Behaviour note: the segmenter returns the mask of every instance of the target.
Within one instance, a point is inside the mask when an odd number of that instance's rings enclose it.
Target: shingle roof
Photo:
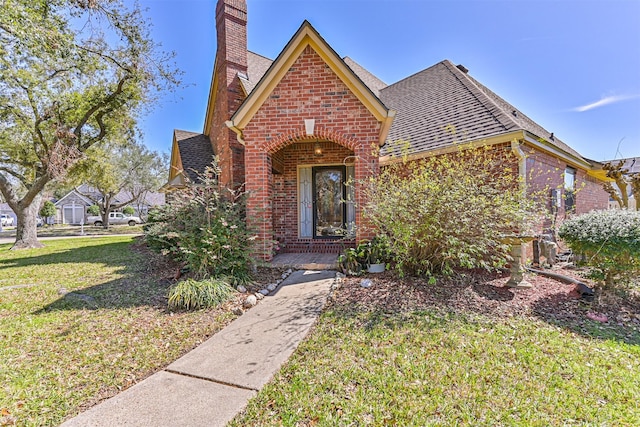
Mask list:
[[[343,60],[351,69],[374,94],[379,97],[380,95],[380,91],[388,85],[385,83],[349,57],[344,57]]]
[[[388,107],[396,110],[397,114],[388,136],[389,143],[382,147],[381,155],[389,155],[414,154],[445,147],[457,143],[475,141],[518,130],[524,130],[553,144],[557,147],[581,159],[580,155],[556,137],[550,140],[551,134],[506,101],[484,86],[447,60],[408,77],[381,90],[380,98]],[[406,153],[402,144],[393,144],[398,141],[409,141]]]
[[[206,167],[211,165],[214,155],[212,145],[208,137],[202,134],[180,130],[174,130],[176,141],[177,142],[183,169],[191,182],[199,182],[198,175],[203,173]]]
[[[273,60],[252,52],[248,50],[247,55],[247,77],[239,76],[242,85],[246,93],[248,94],[252,92],[256,85],[264,75],[273,62]]]

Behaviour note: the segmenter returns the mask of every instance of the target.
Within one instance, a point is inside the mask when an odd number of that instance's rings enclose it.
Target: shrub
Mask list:
[[[92,205],[87,208],[87,213],[92,216],[99,216],[101,213],[100,207],[97,205]]]
[[[52,217],[56,215],[56,208],[54,203],[48,200],[46,201],[45,201],[42,207],[39,212],[40,217],[45,218],[47,218]]]
[[[135,214],[135,210],[133,207],[129,206],[125,206],[122,210],[123,214],[127,216],[131,216]]]
[[[148,224],[144,228],[146,241],[151,248],[186,264],[196,278],[228,278],[234,285],[251,281],[250,272],[252,261],[250,254],[250,243],[252,239],[247,230],[245,220],[244,194],[229,193],[233,197],[227,198],[221,196],[216,178],[215,164],[201,176],[198,184],[189,183],[185,189],[172,194],[171,203],[149,212]]]
[[[215,307],[228,300],[234,294],[234,290],[226,281],[219,279],[209,279],[203,280],[187,279],[177,284],[169,290],[168,299],[168,304],[170,309],[178,309],[193,310],[197,309]]]
[[[604,281],[606,286],[622,285],[631,283],[633,279],[640,275],[640,212],[625,210],[608,210],[606,211],[595,211],[566,220],[561,226],[558,234],[569,246],[574,252],[585,256],[587,265],[591,267],[590,277]]]
[[[486,147],[437,156],[418,161],[397,163],[383,169],[378,177],[371,180],[367,186],[368,203],[363,210],[381,235],[385,237],[395,258],[397,268],[403,273],[432,276],[439,274],[451,274],[457,267],[490,269],[504,265],[509,258],[509,246],[500,242],[501,235],[517,232],[527,233],[533,225],[540,221],[539,209],[531,196],[524,193],[517,170],[517,160],[508,150]]]

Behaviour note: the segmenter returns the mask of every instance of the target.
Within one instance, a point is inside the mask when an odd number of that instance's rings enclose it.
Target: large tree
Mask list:
[[[140,143],[130,141],[122,145],[118,144],[109,144],[103,147],[94,147],[87,152],[87,157],[75,165],[70,172],[69,181],[79,184],[86,184],[86,186],[76,186],[76,191],[91,200],[100,210],[103,226],[108,228],[109,222],[109,212],[133,204],[140,204],[149,192],[157,190],[162,184],[168,165],[167,157],[148,149]]]
[[[629,193],[633,194],[635,201],[635,208],[640,211],[640,172],[631,173],[629,169],[624,167],[625,162],[621,160],[616,162],[608,162],[603,165],[603,168],[606,172],[606,176],[612,180],[616,187],[610,182],[605,183],[603,187],[618,204],[621,208],[630,209]]]
[[[135,129],[138,115],[155,100],[159,91],[173,88],[178,83],[171,55],[163,54],[149,37],[149,27],[138,6],[127,8],[119,0],[0,0],[0,191],[18,218],[15,248],[38,247],[36,220],[44,188],[53,181],[61,181],[76,162],[83,158],[88,149],[107,140],[124,140]]]

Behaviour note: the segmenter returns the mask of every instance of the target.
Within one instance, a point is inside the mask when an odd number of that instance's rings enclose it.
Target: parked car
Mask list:
[[[11,216],[7,214],[1,214],[0,219],[2,227],[3,226],[13,226],[14,224],[14,218]]]
[[[139,217],[135,216],[127,216],[120,212],[109,212],[109,224],[112,225],[123,224],[127,224],[131,226],[142,223],[142,221]],[[102,216],[88,216],[85,224],[91,224],[97,226],[103,226]]]

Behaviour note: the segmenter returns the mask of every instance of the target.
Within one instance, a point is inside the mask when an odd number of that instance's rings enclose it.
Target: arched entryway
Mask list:
[[[364,178],[377,173],[377,157],[363,150],[359,144],[352,144],[355,150],[331,140],[317,137],[298,137],[273,147],[269,152],[254,150],[247,143],[247,188],[249,195],[247,210],[250,224],[258,232],[257,243],[257,255],[268,261],[277,253],[298,253],[303,252],[338,253],[360,239],[369,237],[361,212],[363,199],[361,184]],[[263,165],[257,167],[256,158]]]

